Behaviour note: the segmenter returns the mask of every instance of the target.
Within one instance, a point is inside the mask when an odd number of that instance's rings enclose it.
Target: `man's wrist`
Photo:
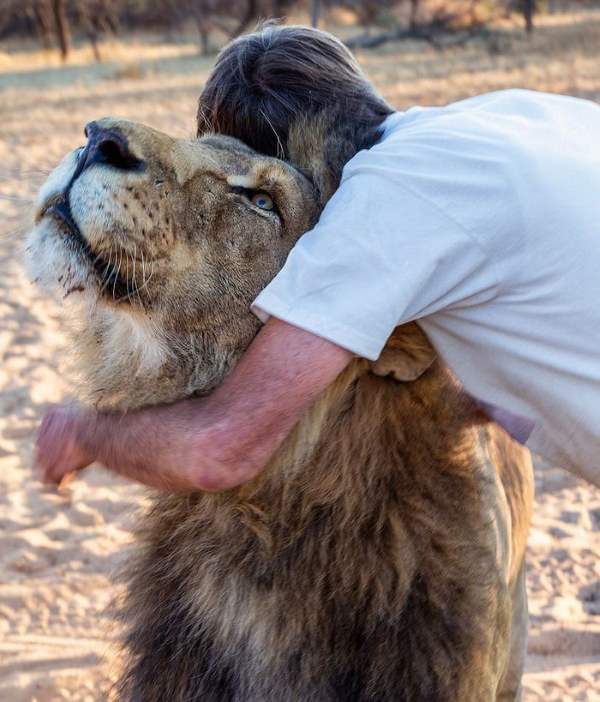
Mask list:
[[[77,413],[76,417],[75,432],[79,446],[89,457],[91,462],[97,462],[107,463],[106,457],[101,455],[106,444],[105,436],[107,429],[107,424],[116,424],[116,415],[112,415],[105,413],[101,413],[89,408],[80,408]]]

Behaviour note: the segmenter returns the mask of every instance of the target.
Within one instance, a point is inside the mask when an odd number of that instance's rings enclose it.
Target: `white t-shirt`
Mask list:
[[[297,242],[281,272],[257,298],[253,308],[264,320],[269,314],[312,332],[365,357],[376,360],[395,326],[416,319],[442,357],[473,397],[532,423],[527,445],[545,457],[596,482],[600,482],[600,107],[590,101],[513,89],[485,95],[439,108],[416,108],[390,116],[384,124],[384,137],[371,149],[358,153],[345,167],[339,189],[327,205],[316,227]]]

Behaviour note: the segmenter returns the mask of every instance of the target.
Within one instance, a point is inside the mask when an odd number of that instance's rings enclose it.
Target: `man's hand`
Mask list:
[[[71,405],[55,405],[46,412],[40,427],[37,438],[35,454],[35,470],[40,480],[46,483],[59,484],[71,474],[84,468],[96,459],[82,445],[83,427],[89,423],[90,419],[86,411]]]
[[[60,486],[71,479],[80,470],[97,461],[113,471],[152,487],[174,491],[192,490],[198,488],[186,467],[194,463],[184,452],[193,450],[197,437],[191,434],[189,424],[192,415],[190,403],[184,401],[172,406],[155,407],[142,411],[125,414],[97,412],[72,405],[55,405],[48,410],[43,419],[37,437],[35,457],[35,471],[42,482]],[[200,425],[196,425],[197,432],[209,450],[214,441],[207,438]],[[192,409],[199,410],[202,401],[195,401]]]

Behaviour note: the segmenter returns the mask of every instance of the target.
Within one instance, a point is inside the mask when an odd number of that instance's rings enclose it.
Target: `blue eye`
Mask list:
[[[251,200],[254,205],[259,208],[268,211],[273,210],[274,206],[274,202],[270,196],[264,193],[256,193]]]

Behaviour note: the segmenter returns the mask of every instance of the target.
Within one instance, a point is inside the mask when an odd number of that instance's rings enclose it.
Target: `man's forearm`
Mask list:
[[[188,461],[184,448],[185,438],[190,432],[194,414],[197,408],[190,405],[199,403],[184,402],[171,406],[162,406],[125,414],[99,413],[90,412],[82,416],[79,431],[79,438],[86,452],[104,466],[126,477],[160,489],[177,491],[195,488],[194,481],[189,473]]]
[[[210,397],[183,401],[170,406],[162,406],[125,414],[99,414],[88,412],[77,415],[74,465],[68,466],[68,461],[57,459],[55,467],[45,467],[46,479],[56,482],[69,470],[77,469],[94,460],[127,477],[160,489],[181,491],[198,489],[225,490],[249,480],[259,473],[291,430],[301,415],[349,362],[351,354],[329,342],[278,320],[270,320],[258,335],[231,374]],[[45,433],[55,437],[59,431],[43,424],[38,442],[40,456],[53,443],[43,438]],[[55,417],[55,423],[70,426],[68,418]],[[69,432],[65,430],[63,444],[67,443]]]

